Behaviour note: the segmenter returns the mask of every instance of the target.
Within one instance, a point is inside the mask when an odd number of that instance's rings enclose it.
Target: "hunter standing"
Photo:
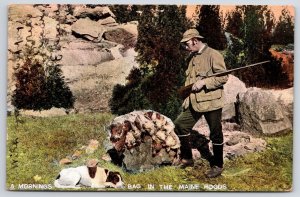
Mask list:
[[[208,76],[214,73],[222,72],[226,71],[226,68],[223,56],[216,50],[211,48],[201,41],[203,38],[196,29],[188,29],[183,35],[181,42],[185,49],[190,52],[188,67],[185,73],[186,77],[185,86],[193,84],[192,91],[190,95],[185,99],[182,105],[183,110],[175,121],[175,130],[180,139],[181,145],[181,154],[180,167],[184,168],[188,166],[193,166],[194,162],[192,156],[192,148],[197,148],[202,157],[208,160],[211,168],[205,175],[209,178],[220,176],[223,170],[223,135],[221,121],[223,102],[223,85],[228,81],[228,76],[215,77],[211,77],[203,79],[203,77]],[[208,124],[210,131],[209,140],[203,135],[191,129],[202,116],[204,116]],[[211,153],[209,146],[210,141],[212,142],[213,152]]]

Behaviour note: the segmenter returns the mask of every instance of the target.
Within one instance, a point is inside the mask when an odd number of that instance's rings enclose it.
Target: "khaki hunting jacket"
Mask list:
[[[196,93],[191,93],[190,96],[185,99],[182,105],[184,109],[187,109],[191,103],[194,110],[198,112],[204,112],[211,111],[222,108],[224,104],[223,98],[224,96],[223,85],[228,81],[228,75],[224,76],[204,78],[206,86]],[[185,86],[189,85],[196,82],[199,77],[208,76],[215,73],[226,71],[226,68],[223,57],[218,51],[211,48],[206,45],[202,51],[196,54],[190,59],[188,67],[186,71],[186,77]]]

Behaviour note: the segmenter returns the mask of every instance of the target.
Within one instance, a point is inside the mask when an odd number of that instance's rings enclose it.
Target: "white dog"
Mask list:
[[[58,188],[80,188],[80,185],[86,186],[94,188],[104,188],[108,187],[117,188],[123,188],[124,186],[124,182],[123,184],[122,178],[119,172],[113,172],[103,168],[96,166],[92,167],[84,166],[78,166],[80,167],[72,168],[67,168],[62,170],[59,174],[57,178],[54,182],[54,186]]]

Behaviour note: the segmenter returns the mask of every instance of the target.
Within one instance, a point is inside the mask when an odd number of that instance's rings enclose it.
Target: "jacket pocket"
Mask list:
[[[209,101],[219,99],[222,97],[222,89],[216,89],[218,90],[208,91],[206,92],[205,90],[199,91],[201,92],[196,93],[196,101],[198,102]]]

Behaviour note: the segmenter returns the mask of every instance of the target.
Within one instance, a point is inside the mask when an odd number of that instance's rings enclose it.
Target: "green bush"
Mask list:
[[[75,99],[71,91],[65,82],[60,65],[54,65],[50,67],[45,71],[41,63],[37,61],[33,61],[28,58],[20,68],[15,71],[16,83],[16,88],[13,93],[12,99],[12,103],[17,109],[40,110],[50,109],[51,107],[64,108],[68,109],[73,107]]]

